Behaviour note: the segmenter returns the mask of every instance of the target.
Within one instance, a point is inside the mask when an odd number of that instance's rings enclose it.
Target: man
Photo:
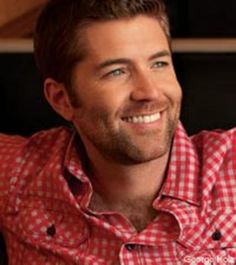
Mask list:
[[[59,128],[37,133],[28,139],[16,136],[0,136],[0,224],[8,247],[9,264],[94,264],[235,264],[236,247],[236,212],[235,175],[236,171],[235,156],[235,131],[222,132],[204,132],[190,140],[179,122],[181,91],[174,72],[170,50],[168,21],[162,0],[98,1],[94,0],[51,0],[42,13],[37,24],[35,39],[35,51],[37,63],[44,80],[44,90],[47,100],[58,113],[73,124],[75,129]]]

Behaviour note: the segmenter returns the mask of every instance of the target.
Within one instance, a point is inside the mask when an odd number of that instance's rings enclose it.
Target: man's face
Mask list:
[[[168,153],[175,128],[179,117],[181,97],[181,90],[176,78],[173,67],[167,39],[157,20],[147,16],[140,15],[130,19],[122,19],[105,22],[94,23],[86,28],[83,35],[86,46],[87,54],[84,60],[76,65],[73,74],[73,88],[75,95],[73,102],[78,101],[78,105],[73,106],[73,122],[84,144],[89,156],[100,155],[109,160],[123,164],[130,164],[141,163],[157,159]]]

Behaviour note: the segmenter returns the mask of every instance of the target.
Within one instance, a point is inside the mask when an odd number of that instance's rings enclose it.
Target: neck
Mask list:
[[[113,207],[122,203],[122,202],[142,200],[142,199],[148,203],[151,204],[154,199],[157,195],[159,191],[162,184],[165,173],[165,171],[168,161],[168,153],[163,156],[155,160],[143,163],[132,165],[123,165],[107,161],[101,157],[96,156],[96,161],[91,160],[92,169],[92,173],[91,180],[94,190],[106,203]]]
[[[114,211],[123,215],[129,220],[137,231],[142,231],[156,216],[156,212],[152,205],[153,201],[157,195],[162,185],[166,167],[168,162],[168,153],[160,158],[149,162],[128,166],[112,163],[102,159],[99,161],[92,161],[92,174],[90,177],[94,191],[90,204],[90,208],[96,211]]]

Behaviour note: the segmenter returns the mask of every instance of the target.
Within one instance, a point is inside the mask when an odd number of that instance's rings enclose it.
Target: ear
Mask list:
[[[63,84],[59,83],[53,79],[51,78],[47,78],[44,83],[44,94],[47,100],[53,109],[66,120],[71,121],[73,117],[73,107],[70,102],[69,96],[67,91]]]

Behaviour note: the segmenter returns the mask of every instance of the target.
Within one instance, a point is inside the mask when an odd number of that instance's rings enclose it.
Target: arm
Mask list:
[[[11,184],[11,177],[9,174],[17,158],[17,154],[18,154],[21,148],[22,144],[26,140],[22,137],[18,136],[9,136],[1,134],[0,135],[0,229],[1,231],[1,226],[3,221],[4,211],[6,207],[8,200],[10,184]]]

